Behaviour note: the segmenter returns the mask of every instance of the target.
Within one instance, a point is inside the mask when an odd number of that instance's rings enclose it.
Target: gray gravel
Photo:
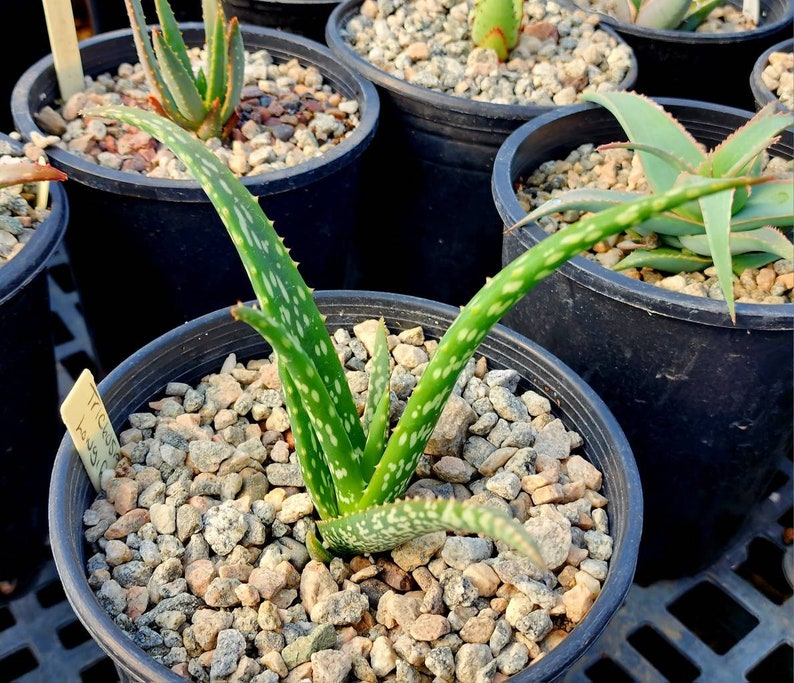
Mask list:
[[[149,410],[129,416],[130,427],[121,432],[122,460],[103,482],[104,491],[84,514],[85,534],[94,551],[87,564],[87,577],[99,600],[121,630],[162,664],[193,681],[244,681],[259,683],[305,679],[337,683],[352,677],[361,681],[442,679],[473,683],[513,674],[549,652],[587,614],[607,575],[612,549],[606,498],[600,493],[601,473],[581,456],[582,438],[556,418],[548,399],[532,391],[516,391],[518,375],[510,370],[488,370],[484,359],[469,363],[418,468],[408,496],[465,498],[512,512],[534,534],[550,570],[542,571],[501,544],[484,538],[439,532],[425,535],[386,553],[334,560],[328,565],[310,561],[303,540],[314,524],[312,505],[300,479],[274,365],[266,359],[241,365],[231,355],[217,374],[206,377],[195,387],[173,382]],[[393,369],[393,413],[396,418],[435,345],[417,328],[389,338],[394,357],[409,363]],[[354,334],[339,329],[333,336],[353,386],[362,384],[375,320],[357,326]]]
[[[29,183],[0,188],[0,268],[18,254],[33,236],[38,225],[50,215],[50,207],[37,209],[39,183]],[[38,161],[41,156],[37,154],[29,158],[22,152],[6,141],[0,139],[0,164],[12,164],[21,161]],[[13,132],[8,135],[20,139],[18,135]]]

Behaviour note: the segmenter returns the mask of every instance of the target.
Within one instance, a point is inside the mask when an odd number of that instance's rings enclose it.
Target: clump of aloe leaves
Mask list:
[[[689,31],[694,31],[716,7],[724,4],[725,0],[614,0],[614,15],[621,21],[643,27],[666,30]]]
[[[227,22],[220,0],[201,0],[205,30],[206,67],[194,67],[187,47],[174,14],[167,0],[154,0],[159,25],[151,28],[151,38],[147,31],[147,24],[140,0],[125,0],[138,56],[153,94],[149,100],[155,111],[173,121],[186,130],[193,131],[200,139],[225,138],[235,122],[244,80],[245,57],[243,41],[238,20],[234,16]]]
[[[167,145],[199,181],[227,229],[252,283],[258,306],[237,304],[230,313],[259,331],[275,353],[302,475],[319,517],[317,525],[321,538],[311,537],[306,542],[312,557],[329,561],[331,554],[382,552],[426,533],[442,530],[478,533],[506,542],[541,567],[545,566],[533,538],[517,520],[495,509],[453,500],[401,500],[422,454],[461,371],[502,316],[536,284],[570,258],[608,236],[680,204],[709,194],[764,181],[760,178],[692,179],[684,185],[601,212],[542,241],[489,279],[448,328],[395,425],[389,425],[388,357],[385,326],[381,320],[363,419],[359,417],[344,372],[311,291],[255,196],[195,137],[154,112],[122,106],[92,108],[86,114],[116,119],[140,128]]]
[[[751,189],[740,188],[682,204],[626,231],[638,247],[612,267],[617,271],[647,267],[670,273],[702,271],[713,266],[731,318],[736,318],[733,277],[748,268],[759,268],[779,259],[794,260],[794,244],[782,230],[794,226],[794,184],[791,177],[779,177]],[[774,104],[767,105],[710,151],[695,140],[682,124],[649,97],[629,91],[607,93],[584,93],[581,99],[597,103],[610,111],[621,125],[629,141],[601,145],[599,149],[620,148],[633,149],[639,157],[643,172],[653,193],[663,193],[697,176],[704,178],[759,177],[764,171],[764,162],[769,148],[787,128],[794,126],[794,114],[777,111]],[[634,200],[641,193],[609,189],[580,188],[560,192],[530,212],[518,224],[523,225],[549,215],[571,211],[598,212]]]

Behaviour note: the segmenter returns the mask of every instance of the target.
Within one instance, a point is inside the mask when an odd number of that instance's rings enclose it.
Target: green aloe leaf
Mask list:
[[[791,178],[786,178],[753,187],[749,200],[741,210],[735,213],[731,220],[731,228],[734,233],[767,225],[773,225],[779,227],[789,227],[794,225],[794,183]]]
[[[699,202],[706,232],[706,238],[719,283],[728,308],[731,319],[735,322],[735,305],[733,293],[732,266],[732,261],[729,242],[731,233],[731,217],[734,194],[733,190],[726,192],[700,198]],[[685,236],[680,236],[681,242],[686,247]]]
[[[378,324],[370,366],[367,400],[364,413],[364,428],[367,438],[361,463],[362,473],[363,478],[368,481],[371,476],[384,449],[389,427],[390,409],[390,359],[385,321],[381,317]]]
[[[295,448],[304,483],[321,518],[330,518],[338,516],[339,512],[333,479],[314,430],[308,412],[304,410],[300,393],[283,363],[279,362],[278,368],[290,421]]]
[[[707,157],[703,148],[680,122],[676,120],[658,104],[647,97],[630,91],[618,92],[587,92],[580,95],[583,100],[597,103],[609,110],[617,120],[631,142],[662,148],[691,168],[698,168]],[[660,192],[672,187],[680,174],[680,170],[661,157],[643,151],[639,152],[645,176],[654,192]]]
[[[180,115],[191,121],[202,121],[205,115],[205,106],[194,80],[192,70],[185,69],[180,59],[167,43],[160,32],[154,29],[152,33],[152,40],[162,79]]]
[[[214,28],[207,36],[207,53],[209,60],[206,77],[207,81],[206,104],[210,105],[215,101],[221,101],[226,94],[226,81],[228,73],[228,39],[224,24],[224,17],[222,5],[218,1],[218,18],[213,23]]]
[[[724,4],[725,0],[693,0],[687,13],[683,20],[676,28],[676,30],[683,31],[694,31],[706,19],[713,9]]]
[[[302,338],[296,335],[261,310],[238,303],[232,310],[234,317],[250,325],[268,340],[279,358],[288,364],[284,374],[289,373],[289,381],[281,384],[288,393],[293,412],[305,412],[309,418],[308,423],[323,454],[332,478],[339,512],[347,512],[355,508],[365,485],[359,463],[363,454],[362,450],[353,446],[349,437],[348,427],[341,417],[324,381],[302,344]],[[293,429],[303,430],[305,424],[299,423]],[[326,344],[331,346],[327,331],[325,335]]]
[[[700,271],[712,264],[711,258],[697,255],[684,253],[679,249],[672,249],[661,247],[652,250],[640,249],[634,250],[612,267],[616,272],[633,268],[639,268],[650,267],[668,273],[691,272]]]
[[[729,243],[731,254],[736,255],[752,252],[762,252],[775,259],[783,259],[794,261],[794,246],[779,229],[769,226],[732,234],[731,233]],[[680,241],[685,248],[702,255],[710,255],[709,246],[705,235],[681,237]]]
[[[673,30],[677,28],[688,12],[692,0],[645,0],[641,4],[633,22],[637,25],[650,28]]]
[[[733,260],[734,270],[734,274],[740,275],[746,268],[761,268],[774,261],[778,257],[765,253],[746,253],[735,255]]]
[[[176,18],[170,6],[168,0],[155,0],[155,8],[163,38],[180,61],[186,72],[191,73],[192,69],[190,57]]]
[[[618,206],[646,195],[645,193],[593,188],[577,188],[563,193],[548,200],[528,213],[519,225],[512,226],[511,230],[549,215],[571,211],[596,212],[612,207]],[[687,217],[669,213],[653,216],[636,228],[639,234],[646,235],[652,233],[672,235],[691,234],[706,231],[700,222]]]
[[[226,86],[226,90],[222,98],[222,105],[220,116],[222,122],[228,121],[233,114],[240,100],[245,78],[245,55],[244,44],[241,29],[237,18],[233,17],[229,22],[228,51]]]
[[[774,103],[769,103],[715,148],[710,155],[712,177],[719,177],[758,174],[760,170],[761,155],[781,132],[794,125],[794,114],[784,114],[776,111]]]
[[[477,533],[503,541],[524,554],[539,567],[545,568],[545,563],[533,538],[519,522],[500,510],[448,499],[411,499],[389,503],[335,519],[318,521],[317,527],[326,543],[335,551],[352,553],[384,551],[428,533],[439,531],[454,531],[466,533]]]

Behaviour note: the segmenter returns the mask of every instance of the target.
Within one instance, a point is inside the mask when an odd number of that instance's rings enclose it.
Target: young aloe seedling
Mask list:
[[[732,272],[740,273],[748,267],[760,267],[778,259],[794,260],[794,245],[778,228],[794,226],[794,183],[791,178],[780,178],[749,190],[742,189],[701,198],[695,203],[686,203],[633,228],[629,233],[642,245],[653,233],[660,238],[658,248],[637,248],[614,266],[615,271],[648,266],[670,273],[701,271],[713,264],[731,317],[735,321]],[[726,178],[761,175],[764,152],[777,140],[780,133],[794,125],[794,114],[775,112],[774,103],[766,106],[712,150],[705,150],[676,119],[649,98],[632,92],[584,93],[582,99],[598,103],[614,114],[630,141],[605,145],[599,148],[622,147],[635,149],[652,192],[663,193],[693,174],[708,178]],[[553,213],[569,211],[598,211],[630,201],[640,195],[635,192],[583,188],[563,192],[532,211],[521,221],[521,225]]]
[[[726,0],[616,0],[614,6],[615,16],[621,21],[649,28],[668,30],[693,31],[700,25],[714,8],[723,4]]]
[[[420,535],[439,530],[479,533],[507,542],[542,567],[544,563],[531,536],[518,521],[496,510],[452,500],[397,500],[403,495],[459,375],[493,326],[530,288],[571,257],[608,236],[673,207],[707,194],[762,181],[757,178],[693,179],[682,186],[602,212],[546,239],[492,277],[463,309],[443,337],[411,395],[396,426],[388,433],[388,365],[385,328],[381,322],[364,419],[359,418],[340,362],[310,290],[255,197],[204,145],[168,120],[152,112],[121,106],[106,106],[85,113],[117,119],[136,126],[165,143],[200,182],[230,234],[251,281],[259,307],[238,304],[231,313],[259,331],[275,352],[303,478],[320,518],[317,524],[324,546],[316,538],[310,546],[313,556],[329,559],[328,552],[357,553],[385,551]]]
[[[232,17],[227,24],[220,0],[202,0],[207,60],[207,69],[199,68],[194,71],[186,45],[172,10],[166,0],[154,0],[160,28],[153,27],[149,39],[146,21],[140,0],[125,0],[138,57],[153,93],[149,100],[155,111],[194,133],[201,139],[226,137],[235,120],[244,81],[245,58],[243,41],[237,17]]]
[[[507,61],[510,52],[518,42],[523,13],[523,0],[475,0],[471,22],[471,36],[475,46],[494,49],[501,61]]]

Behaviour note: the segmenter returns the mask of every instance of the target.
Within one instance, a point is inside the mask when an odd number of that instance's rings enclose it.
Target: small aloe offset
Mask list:
[[[235,120],[244,81],[245,58],[243,41],[237,17],[233,17],[227,22],[220,0],[202,0],[207,60],[206,70],[193,68],[187,47],[174,15],[167,0],[154,0],[160,28],[153,27],[149,38],[146,21],[140,0],[125,0],[138,57],[153,93],[150,102],[155,111],[173,121],[184,129],[195,132],[200,139],[225,138]]]
[[[447,330],[410,397],[397,424],[389,431],[388,355],[385,322],[381,319],[373,356],[368,400],[362,420],[358,415],[345,374],[314,298],[268,217],[244,185],[197,139],[153,112],[122,106],[105,106],[85,113],[117,119],[136,126],[165,143],[200,182],[226,227],[249,276],[258,301],[258,307],[237,304],[231,314],[257,329],[274,350],[304,482],[320,518],[316,525],[323,541],[311,534],[306,544],[314,558],[328,560],[331,553],[382,552],[428,532],[443,530],[480,533],[508,543],[543,568],[544,564],[534,539],[519,522],[500,511],[453,500],[398,500],[404,493],[460,373],[494,325],[534,285],[568,259],[597,242],[655,214],[707,194],[763,181],[758,178],[694,179],[688,184],[599,213],[544,240],[487,281]]]
[[[794,183],[790,177],[773,180],[751,190],[738,188],[733,192],[709,196],[677,207],[627,231],[639,246],[614,266],[614,270],[648,267],[671,273],[701,271],[713,265],[731,317],[735,321],[733,273],[740,274],[745,268],[760,267],[778,259],[794,260],[794,243],[779,229],[794,226]],[[712,150],[705,150],[682,125],[659,105],[643,95],[625,91],[608,93],[585,93],[582,99],[598,103],[608,109],[620,123],[630,142],[603,144],[599,149],[622,147],[636,150],[652,193],[662,193],[693,176],[724,178],[761,175],[764,155],[782,131],[794,126],[794,114],[777,112],[773,104],[767,105]],[[641,193],[604,189],[582,188],[562,192],[530,212],[519,224],[524,224],[554,213],[569,211],[601,211],[636,198]]]
[[[511,50],[517,45],[523,16],[523,0],[475,0],[471,18],[471,34],[472,40],[476,46],[495,50],[500,60],[505,62],[508,58]]]

